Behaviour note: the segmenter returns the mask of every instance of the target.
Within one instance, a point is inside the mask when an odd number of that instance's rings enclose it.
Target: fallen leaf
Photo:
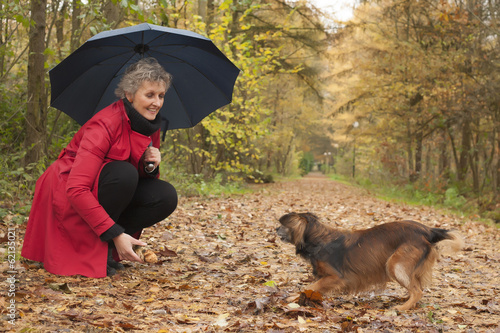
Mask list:
[[[229,313],[227,313],[219,315],[215,323],[215,325],[220,327],[224,327],[228,325],[227,318],[229,317]]]
[[[273,288],[277,286],[276,282],[271,280],[272,281],[268,281],[264,283],[264,285],[269,287],[273,287]]]
[[[166,248],[164,249],[159,251],[159,254],[164,257],[177,257],[177,253],[173,251]]]
[[[311,290],[304,290],[306,291],[300,293],[299,299],[298,303],[303,306],[308,305],[310,304],[308,303],[320,303],[323,301],[323,297],[321,293]]]
[[[177,314],[174,316],[177,322],[183,324],[194,324],[200,321],[200,318],[192,317],[188,317],[187,315]]]
[[[67,294],[71,294],[73,293],[69,287],[67,283],[60,284],[54,283],[48,285],[49,288],[55,291],[60,291]]]

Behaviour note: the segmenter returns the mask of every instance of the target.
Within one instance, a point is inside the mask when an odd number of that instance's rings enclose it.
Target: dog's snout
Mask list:
[[[287,230],[284,226],[280,226],[276,228],[276,232],[278,236],[279,236],[282,241],[289,242],[289,236]]]

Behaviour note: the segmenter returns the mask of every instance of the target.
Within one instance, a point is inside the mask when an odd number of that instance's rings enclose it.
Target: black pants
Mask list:
[[[114,221],[125,229],[125,232],[130,235],[144,228],[149,227],[161,221],[173,213],[177,206],[178,199],[176,189],[169,183],[158,179],[150,178],[140,178],[137,170],[130,163],[123,161],[115,161],[109,163],[104,166],[99,177],[98,198],[99,202]]]

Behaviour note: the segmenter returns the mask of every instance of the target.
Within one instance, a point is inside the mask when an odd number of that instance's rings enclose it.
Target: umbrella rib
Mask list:
[[[182,59],[171,54],[155,50],[154,52],[158,53],[162,55],[166,55],[178,60],[181,62],[186,64],[191,67],[197,71],[216,87],[226,99],[229,102],[231,102],[231,97],[228,97],[216,84],[197,68]],[[159,38],[164,36],[164,34],[171,34],[166,32],[159,35],[155,38],[151,40],[148,44],[150,44]],[[135,44],[127,35],[119,36],[129,41],[130,43]],[[179,46],[186,49],[187,46],[183,44],[169,44],[169,46]],[[144,45],[144,32],[146,31],[141,31],[141,41]],[[203,49],[198,47],[193,46],[191,47],[196,48],[204,52],[207,52]],[[146,52],[153,57],[151,52]],[[156,47],[160,47],[165,45],[154,46]],[[142,54],[143,59],[145,54]],[[112,57],[120,56],[122,54]],[[150,50],[153,50],[152,46]],[[126,54],[127,52],[122,53]],[[229,60],[226,61],[230,62]]]
[[[102,61],[96,63],[91,67],[87,68],[90,69],[95,66],[101,65],[105,60],[106,62],[115,58],[121,57],[131,52],[129,51],[125,51],[118,54],[116,54],[111,57],[107,58]],[[128,62],[135,54],[136,53],[132,53],[128,58],[127,62],[123,62],[123,63],[119,68],[120,70],[116,71],[116,72],[111,78],[108,82],[106,86],[108,86],[113,79],[117,77],[116,73],[119,73],[123,67],[126,64],[128,64]],[[104,96],[102,94],[98,101],[94,107],[94,110],[101,101]],[[80,77],[84,76],[88,71],[89,70],[87,70],[82,73],[78,76]],[[51,101],[51,105],[53,105],[58,100],[59,96],[53,101]],[[75,79],[70,86],[75,82],[77,81]],[[120,46],[115,46],[118,47],[122,47]]]
[[[179,98],[179,101],[182,106],[182,108],[184,112],[189,120],[189,125],[192,126],[193,126],[193,122],[192,118],[187,110],[186,106],[185,105],[184,101]],[[176,95],[179,96],[178,91],[174,85],[171,85],[170,89],[174,89],[176,91]],[[168,128],[168,125],[167,126]]]
[[[230,103],[232,98],[228,98],[226,94],[221,90],[217,84],[216,84],[202,72],[197,68],[191,64],[178,57],[176,57],[171,54],[166,53],[159,51],[155,50],[153,51],[161,55],[166,55],[173,58],[178,60],[194,69],[198,72],[210,82],[215,87],[220,91],[222,96]],[[184,102],[179,99],[183,107],[184,112],[187,116],[190,121],[191,125],[193,124],[191,117],[187,111],[187,109],[184,104]],[[177,91],[177,90],[173,84],[171,88],[173,88]],[[179,44],[179,46],[186,47],[185,45]],[[151,52],[152,48],[148,53],[152,56]],[[201,49],[199,49],[203,51],[205,50]]]
[[[128,64],[128,61],[133,58],[134,54],[133,53],[130,57],[129,55],[127,62],[123,63],[119,68],[108,81],[106,85],[107,86],[109,86],[112,81],[117,77],[117,73],[118,73],[121,71],[125,64]],[[104,94],[102,94],[99,99],[97,104],[98,106],[101,102],[104,96]],[[129,52],[127,52],[125,53],[120,54],[120,56],[125,54]],[[108,60],[114,58],[116,57],[111,57],[113,58],[108,58]]]
[[[175,59],[179,60],[179,62],[181,62],[189,66],[194,69],[198,72],[216,87],[221,93],[230,103],[231,99],[232,98],[228,98],[226,94],[209,78],[201,71],[197,68],[188,62],[182,59],[171,54],[170,54],[155,50],[154,52],[158,53],[162,55],[166,55]],[[179,44],[179,46],[184,46],[181,44]],[[203,51],[205,50],[201,49],[199,49]],[[147,52],[150,53],[151,55],[151,52]]]

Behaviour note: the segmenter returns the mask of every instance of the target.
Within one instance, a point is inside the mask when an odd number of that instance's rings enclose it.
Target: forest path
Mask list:
[[[15,326],[3,325],[0,331],[71,332],[304,332],[499,332],[500,312],[500,255],[498,250],[500,233],[498,229],[428,207],[419,207],[379,200],[367,191],[338,183],[315,172],[301,179],[254,186],[253,193],[209,198],[181,198],[176,212],[165,221],[145,231],[142,239],[160,256],[157,264],[126,263],[127,268],[112,278],[96,279],[55,276],[31,263],[19,266],[16,305],[20,313]],[[366,228],[385,222],[403,219],[417,220],[429,226],[460,230],[466,241],[466,249],[450,257],[444,257],[435,265],[433,285],[427,290],[415,310],[400,312],[392,310],[406,296],[403,289],[392,283],[383,291],[354,296],[326,296],[321,304],[300,306],[285,299],[290,295],[298,292],[312,280],[311,268],[295,255],[295,248],[278,240],[275,233],[279,217],[291,211],[315,213],[324,223],[344,229]],[[9,299],[3,293],[0,297],[1,316],[6,318]],[[2,268],[3,280],[8,279],[6,264]],[[18,233],[22,240],[23,226]]]

